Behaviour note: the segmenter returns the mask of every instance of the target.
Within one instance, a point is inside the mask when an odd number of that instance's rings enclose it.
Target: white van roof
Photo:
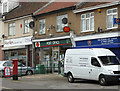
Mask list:
[[[66,54],[67,55],[90,55],[103,56],[114,56],[116,55],[109,50],[110,49],[100,48],[82,48],[80,49],[67,49]]]

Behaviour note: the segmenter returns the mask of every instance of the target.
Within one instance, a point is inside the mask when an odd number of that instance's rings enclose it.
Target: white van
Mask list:
[[[100,81],[98,82],[102,85],[106,85],[109,83],[107,82],[114,81],[120,81],[120,61],[115,55],[115,54],[108,49],[100,48],[87,48],[83,49],[69,49],[67,50],[65,55],[64,70],[64,75],[67,76],[69,82],[74,82],[74,80],[80,78],[80,79],[95,80]]]

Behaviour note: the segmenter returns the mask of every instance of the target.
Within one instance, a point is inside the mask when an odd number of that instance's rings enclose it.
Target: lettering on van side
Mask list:
[[[79,61],[79,63],[80,67],[84,67],[88,66],[88,58],[81,58],[80,56]]]

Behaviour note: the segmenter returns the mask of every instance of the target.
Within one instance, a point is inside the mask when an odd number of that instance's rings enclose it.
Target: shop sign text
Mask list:
[[[33,37],[31,36],[27,37],[19,38],[6,40],[4,42],[4,47],[10,47],[15,46],[28,45],[32,44],[31,38]]]
[[[54,40],[48,41],[40,42],[40,46],[42,47],[46,46],[44,47],[49,46],[57,46],[67,44],[71,44],[71,40],[69,39],[63,39],[59,40]]]
[[[48,45],[52,45],[59,44],[59,41],[50,41],[45,43]]]

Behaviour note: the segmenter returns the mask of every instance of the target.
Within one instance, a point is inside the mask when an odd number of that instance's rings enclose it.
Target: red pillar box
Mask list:
[[[9,67],[5,67],[4,70],[4,77],[11,77],[11,68]]]
[[[18,80],[18,59],[14,59],[12,60],[13,62],[13,80]]]

